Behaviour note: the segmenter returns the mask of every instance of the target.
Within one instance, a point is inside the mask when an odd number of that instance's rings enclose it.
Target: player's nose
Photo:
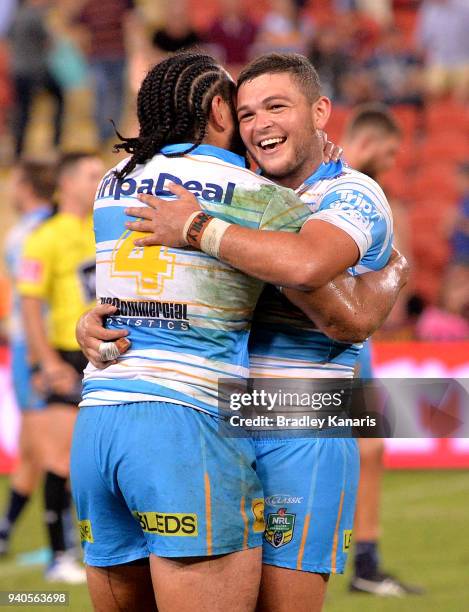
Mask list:
[[[268,113],[261,113],[256,114],[255,121],[254,131],[258,133],[265,131],[270,128],[274,125],[272,118]]]

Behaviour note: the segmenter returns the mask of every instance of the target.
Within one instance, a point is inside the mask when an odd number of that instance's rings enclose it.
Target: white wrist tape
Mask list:
[[[219,219],[212,219],[204,231],[201,238],[200,245],[201,250],[215,258],[219,259],[219,254],[220,246],[223,236],[226,231],[232,224]]]
[[[203,211],[199,210],[197,211],[192,213],[188,218],[185,223],[182,234],[183,238],[184,241],[187,242],[187,234],[189,229],[192,222],[195,218],[197,216]]]
[[[118,346],[113,342],[101,342],[98,349],[101,361],[105,362],[114,360],[121,355]]]

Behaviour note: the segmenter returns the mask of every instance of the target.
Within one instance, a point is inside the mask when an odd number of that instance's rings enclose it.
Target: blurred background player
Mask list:
[[[7,553],[11,532],[39,481],[41,474],[41,457],[38,445],[44,440],[44,400],[34,388],[32,372],[33,356],[29,355],[20,310],[21,306],[19,295],[15,292],[13,298],[10,331],[10,344],[12,359],[12,378],[18,406],[22,412],[18,463],[10,482],[9,501],[4,515],[0,522],[0,555]],[[14,284],[18,276],[22,252],[25,241],[30,233],[52,213],[51,202],[55,188],[55,175],[53,163],[30,161],[21,161],[11,176],[11,194],[14,199],[15,207],[20,216],[17,224],[10,231],[6,238],[5,251],[6,264],[11,278]]]
[[[420,593],[420,589],[407,585],[391,575],[381,570],[378,552],[378,544],[380,536],[380,502],[383,470],[384,442],[381,438],[359,438],[360,452],[360,477],[354,526],[355,555],[354,564],[354,574],[350,587],[351,591],[360,591],[386,596],[400,596],[407,593]],[[401,142],[401,130],[391,112],[383,105],[368,105],[357,109],[347,125],[343,140],[344,157],[350,166],[376,180],[385,172],[394,166]],[[371,340],[367,340],[359,357],[357,375],[364,379],[373,378],[371,346]],[[406,253],[406,245],[400,245],[399,232],[402,221],[398,214],[395,218],[395,244]]]
[[[18,289],[22,299],[23,322],[29,349],[34,354],[46,391],[48,452],[43,465],[46,472],[45,489],[46,520],[53,560],[45,575],[48,581],[85,582],[84,570],[66,551],[63,518],[63,512],[68,503],[67,481],[69,473],[69,459],[72,431],[76,416],[76,407],[80,399],[81,377],[86,361],[77,344],[74,331],[76,321],[83,311],[93,303],[95,298],[95,251],[91,212],[94,194],[104,168],[101,160],[92,153],[71,153],[63,156],[57,171],[58,191],[58,208],[56,213],[29,236],[25,244],[19,275]],[[50,316],[44,317],[44,305],[49,308]]]

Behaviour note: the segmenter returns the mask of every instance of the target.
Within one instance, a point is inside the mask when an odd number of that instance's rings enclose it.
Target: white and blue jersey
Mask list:
[[[255,314],[249,346],[252,377],[283,377],[302,378],[329,377],[333,378],[352,377],[356,361],[362,344],[350,344],[334,341],[318,330],[310,320],[287,300],[274,287],[267,287],[261,297]],[[311,219],[318,219],[335,225],[351,236],[357,245],[360,253],[358,263],[348,271],[354,275],[382,268],[387,263],[392,249],[393,225],[390,207],[382,190],[377,183],[367,176],[344,165],[340,162],[324,164],[304,182],[297,192],[313,213]]]
[[[264,489],[266,530],[263,549],[263,562],[275,566],[318,573],[340,573],[344,571],[351,540],[359,475],[359,452],[355,438],[313,438],[305,433],[304,437],[287,439],[273,435],[255,441],[256,469]],[[335,378],[352,377],[361,345],[335,342],[318,330],[310,320],[272,287],[267,287],[261,297],[255,314],[249,347],[252,377],[307,378]],[[373,180],[337,162],[321,166],[297,191],[313,212],[311,219],[319,219],[337,226],[350,235],[359,247],[360,259],[350,272],[356,274],[382,268],[389,258],[392,242],[392,220],[390,210],[383,192]]]
[[[9,331],[12,360],[12,372],[13,384],[18,404],[22,410],[39,409],[45,406],[42,398],[33,390],[30,379],[30,365],[24,327],[22,322],[20,296],[14,288],[10,320],[10,327]],[[14,226],[7,235],[5,245],[5,261],[10,276],[13,280],[15,285],[19,275],[19,270],[25,241],[35,228],[43,222],[51,213],[50,207],[45,204],[38,208],[23,215],[19,223]]]
[[[142,206],[136,197],[139,192],[170,198],[167,186],[170,181],[181,184],[196,195],[203,209],[217,217],[255,229],[298,231],[312,213],[291,190],[278,187],[272,182],[247,170],[243,158],[217,147],[202,145],[190,154],[175,159],[158,154],[144,165],[140,165],[123,181],[118,181],[112,171],[106,174],[97,190],[94,211],[94,222],[97,250],[97,296],[101,303],[113,303],[119,311],[107,320],[107,328],[128,328],[132,347],[115,364],[101,371],[89,365],[85,372],[82,406],[117,404],[146,401],[172,402],[217,414],[217,385],[219,377],[247,377],[249,372],[247,344],[253,310],[263,287],[262,283],[199,251],[158,246],[141,248],[135,246],[136,233],[125,229],[125,206]],[[162,153],[183,152],[190,144],[167,146]]]

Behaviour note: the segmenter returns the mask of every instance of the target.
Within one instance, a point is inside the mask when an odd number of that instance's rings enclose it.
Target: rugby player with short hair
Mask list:
[[[47,453],[47,448],[41,448],[47,440],[44,434],[45,419],[43,410],[45,406],[43,399],[34,386],[32,368],[34,364],[33,356],[29,355],[20,312],[20,299],[15,289],[11,309],[10,332],[10,344],[12,359],[12,378],[17,404],[21,411],[21,420],[19,440],[19,460],[10,481],[10,493],[8,505],[4,516],[0,521],[0,556],[8,552],[9,539],[13,528],[39,482],[41,475],[41,456]],[[52,213],[51,201],[55,190],[55,180],[54,163],[29,159],[23,159],[12,171],[10,189],[15,209],[21,215],[18,223],[11,229],[6,238],[5,254],[6,264],[14,285],[17,280],[23,247],[27,237],[35,228]]]
[[[91,202],[103,169],[102,161],[92,152],[76,152],[63,155],[56,170],[57,182],[57,211],[30,234],[25,243],[18,278],[18,291],[20,295],[25,335],[29,350],[34,357],[45,391],[47,408],[45,412],[46,423],[44,435],[48,442],[42,465],[45,472],[45,515],[53,558],[46,572],[46,580],[53,582],[62,581],[72,583],[85,582],[84,570],[67,550],[63,516],[70,497],[67,486],[71,440],[81,389],[81,378],[86,362],[77,344],[74,331],[77,318],[95,302],[95,249],[92,229]]]
[[[362,177],[338,164],[322,165],[322,147],[317,136],[317,129],[322,128],[327,120],[329,112],[329,101],[318,95],[314,85],[314,70],[312,75],[301,60],[296,56],[269,56],[269,59],[279,60],[279,68],[275,76],[281,80],[280,85],[273,83],[281,92],[276,91],[270,96],[271,81],[276,79],[268,78],[254,97],[254,102],[246,92],[245,103],[249,108],[253,107],[253,116],[258,112],[266,116],[260,121],[266,124],[262,129],[267,134],[258,141],[263,152],[256,157],[262,168],[270,165],[267,171],[270,176],[277,175],[286,182],[299,185],[304,182],[305,201],[313,205],[314,189],[320,187],[316,195],[318,209],[324,204],[323,211],[318,212],[318,222],[314,217],[302,226],[300,233],[291,240],[292,235],[277,231],[259,232],[253,227],[242,227],[228,221],[223,224],[214,225],[215,230],[210,233],[210,244],[204,244],[211,257],[217,254],[218,248],[220,258],[238,266],[234,253],[237,240],[241,248],[253,252],[253,242],[259,242],[254,250],[257,254],[249,259],[240,250],[239,255],[242,269],[250,267],[250,274],[258,276],[262,279],[285,286],[289,284],[304,289],[311,287],[321,287],[328,280],[329,274],[331,279],[355,264],[360,259],[365,259],[362,271],[382,267],[388,258],[391,250],[391,224],[387,205],[380,192],[363,194],[362,202],[370,218],[363,220],[352,212],[354,203],[359,199],[354,188],[351,192],[346,181],[363,181]],[[264,547],[264,567],[263,588],[261,594],[260,606],[270,610],[280,610],[291,604],[286,602],[284,588],[285,582],[289,583],[288,600],[293,596],[299,609],[317,609],[321,606],[325,589],[323,575],[333,571],[343,571],[346,548],[343,542],[348,543],[353,516],[354,499],[357,482],[357,455],[356,446],[353,440],[342,441],[340,446],[331,444],[324,450],[326,445],[311,447],[311,440],[299,440],[300,444],[297,448],[288,448],[277,440],[273,440],[271,446],[267,445],[264,449],[257,447],[256,467],[268,485],[277,486],[274,480],[269,484],[269,476],[278,473],[282,484],[290,484],[301,491],[298,496],[286,496],[290,499],[302,500],[303,506],[295,513],[298,525],[293,537],[285,541],[285,546],[274,547],[267,543]],[[184,218],[183,226],[193,235],[200,233],[200,228],[207,232],[205,225],[213,222],[207,214],[207,209],[202,192],[204,186],[195,180],[185,181],[175,175],[171,179],[184,185],[190,190],[196,192],[205,211],[204,216],[199,219],[188,219],[188,214],[196,213],[196,218],[200,213],[199,207],[191,202],[156,204],[150,196],[141,195],[138,197],[163,211],[161,239],[168,241],[167,232],[172,233],[169,241],[174,241],[176,245],[186,244],[180,222]],[[321,340],[317,343],[312,336],[318,337],[318,329],[309,331],[310,323],[304,318],[307,340],[310,344],[311,355],[317,358],[318,364],[305,364],[305,357],[293,367],[303,375],[305,369],[310,368],[310,373],[325,372],[333,370],[339,371],[341,375],[351,376],[353,370],[353,366],[359,347],[330,340],[321,334]],[[79,335],[88,354],[98,366],[99,350],[96,338],[110,340],[127,333],[108,330],[104,335],[97,336],[90,341],[83,336],[90,335],[90,318],[97,314],[115,313],[115,306],[100,306],[79,327]],[[128,210],[131,214],[149,220],[131,223],[128,228],[137,231],[160,231],[155,226],[152,210],[141,208]],[[312,313],[317,307],[315,294],[290,289],[285,291],[304,307],[308,314]],[[322,513],[330,515],[321,519],[321,526],[324,526],[325,538],[320,542],[310,536],[310,528],[320,512],[315,506],[313,516],[311,501],[320,506]],[[292,57],[294,65],[299,63],[303,76],[309,77],[310,88],[305,95],[295,78],[289,75]],[[90,369],[96,379],[100,375],[106,378],[117,377],[118,368],[113,373],[113,368],[119,366],[119,361],[132,360],[132,351],[99,374]],[[133,196],[138,189],[135,180],[131,174],[119,186],[119,200],[126,191]],[[338,180],[344,180],[345,206],[339,206],[336,216],[330,211],[332,202],[342,203],[335,188]],[[275,135],[272,130],[277,120],[283,120],[279,115],[286,102],[291,107],[290,115]],[[330,466],[332,462],[337,464],[335,468],[340,474],[338,478],[327,479],[333,481],[330,487],[324,480],[328,475],[324,469],[318,469],[324,465]],[[174,386],[184,373],[171,368],[166,364],[167,370],[172,376],[166,384]],[[298,462],[304,462],[299,471],[297,464],[286,466],[285,457],[291,450],[296,453]],[[159,191],[155,184],[156,178],[161,170],[158,168],[154,175],[152,184],[146,182],[146,189],[141,188],[141,192],[154,193]],[[274,327],[285,337],[292,334],[292,329],[284,329],[284,320],[280,325],[276,322],[269,332],[274,338]],[[315,241],[319,243],[331,258],[339,259],[340,263],[334,263],[328,268],[325,262],[326,257],[317,248]],[[130,317],[135,318],[135,313],[125,304],[125,312],[118,318],[124,323],[130,324]],[[168,586],[162,582],[155,581],[157,599],[164,596],[159,588],[168,591]],[[155,237],[139,239],[132,235],[132,243],[149,241],[161,250]],[[368,323],[367,335],[382,321],[373,316]],[[286,357],[282,354],[265,357],[273,363],[277,360],[284,361]],[[169,195],[169,190],[181,193],[181,188],[173,188],[164,183],[164,195]],[[324,295],[334,296],[334,286],[319,290]],[[178,148],[183,154],[194,149],[189,144],[182,144]],[[209,273],[200,278],[201,283],[209,283],[214,276]],[[280,148],[282,158],[279,163],[274,154],[269,153],[270,146],[275,153]],[[172,222],[170,208],[173,204],[177,206],[174,225]],[[329,356],[335,352],[335,362],[329,365],[324,357]],[[87,397],[87,387],[89,378],[88,373],[85,379],[85,406],[88,402]],[[318,497],[312,483],[319,483],[322,490]],[[192,167],[197,167],[190,155],[185,155],[181,161],[192,161]],[[270,490],[269,496],[273,502],[275,494],[285,491]],[[313,174],[314,179],[310,182],[308,180],[314,167],[318,172]],[[377,297],[370,282],[369,295]],[[315,534],[321,531],[318,523],[314,522]],[[184,603],[176,597],[174,604],[177,608],[178,600],[184,610]],[[260,371],[263,363],[257,362],[255,371]],[[250,147],[249,137],[244,133],[245,143]],[[107,187],[116,195],[116,187],[111,187],[109,182]],[[173,597],[179,584],[178,579],[172,591]],[[251,78],[254,81],[263,77],[261,73]],[[243,87],[241,84],[238,99],[239,106]],[[178,150],[163,150],[163,153],[170,154]],[[294,484],[291,479],[293,475],[300,479]],[[213,119],[213,100],[209,124]],[[289,139],[287,151],[281,149]],[[233,219],[233,211],[229,217],[225,212],[225,219]],[[327,234],[327,239],[321,240],[321,233]],[[315,253],[316,258],[309,259],[311,251]],[[306,473],[306,481],[302,478],[299,472]],[[106,195],[106,191],[104,187],[98,194]],[[244,605],[232,609],[249,609]],[[172,93],[169,104],[175,104]],[[132,147],[136,144],[136,139],[129,142]],[[244,194],[246,203],[251,203],[250,199]],[[376,222],[377,227],[374,232],[370,231]],[[219,215],[221,211],[214,210],[214,216]],[[371,186],[358,185],[364,190]],[[292,569],[306,570],[292,573]],[[199,239],[194,235],[194,246]],[[293,175],[293,180],[289,181],[288,174]],[[194,229],[190,223],[199,223]],[[93,548],[85,544],[86,551]],[[112,318],[107,322],[113,327]],[[358,281],[352,280],[354,285],[359,285]],[[293,361],[297,359],[295,348]],[[156,562],[152,554],[152,566]],[[77,450],[77,465],[80,460]],[[177,252],[170,249],[169,253],[173,254]],[[245,89],[249,87],[250,76]],[[141,348],[137,339],[137,349]],[[115,401],[120,396],[116,392]],[[311,473],[316,474],[311,481]],[[299,127],[301,132],[302,136],[298,136]],[[280,99],[283,104],[276,104]],[[316,477],[321,471],[321,478]],[[275,507],[270,514],[275,514]],[[224,603],[219,598],[220,606]],[[328,193],[334,197],[327,198]],[[345,282],[347,288],[351,283]],[[331,522],[335,523],[330,530]],[[237,238],[229,239],[230,235]],[[154,267],[154,272],[160,268]],[[260,347],[261,353],[265,347]],[[187,598],[187,588],[184,592]],[[371,191],[375,191],[374,184]],[[225,243],[229,246],[225,250]],[[80,514],[80,500],[78,502]],[[238,604],[242,603],[238,597]],[[323,304],[322,311],[326,310]],[[258,339],[263,336],[258,334]],[[322,442],[334,442],[330,440]],[[349,478],[345,477],[348,472]]]

